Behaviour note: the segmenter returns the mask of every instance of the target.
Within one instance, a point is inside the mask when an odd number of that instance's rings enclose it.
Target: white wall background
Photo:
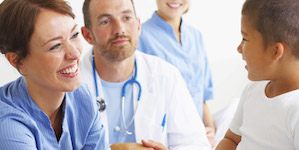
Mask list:
[[[241,55],[237,53],[236,49],[241,39],[240,28],[241,8],[244,0],[192,0],[191,7],[188,13],[184,15],[185,21],[202,32],[207,50],[208,56],[212,70],[215,89],[215,100],[208,102],[213,112],[214,111],[225,105],[228,102],[241,96],[242,91],[248,82],[246,70],[244,68],[245,63],[241,60]],[[152,14],[156,9],[156,5],[155,0],[134,0],[137,13],[137,15],[141,20],[143,22],[150,18]],[[7,61],[4,55],[0,55],[0,86],[1,86],[17,78],[19,74]],[[83,0],[67,0],[71,5],[76,16],[76,20],[79,25],[83,27],[83,21],[82,8]],[[89,49],[91,46],[86,43],[81,36],[85,49]],[[0,0],[1,3],[4,0]]]

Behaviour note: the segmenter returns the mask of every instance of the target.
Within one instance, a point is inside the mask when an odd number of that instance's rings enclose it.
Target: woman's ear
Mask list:
[[[275,62],[279,60],[280,60],[280,57],[281,59],[284,54],[286,49],[286,48],[284,44],[280,42],[277,42],[274,46],[274,54],[272,60]]]
[[[19,56],[14,52],[9,52],[5,54],[6,57],[10,64],[17,69],[20,74],[25,75],[23,74],[24,68],[24,64],[22,59],[20,62],[18,62],[19,58]]]
[[[13,66],[17,69],[18,69],[17,66],[18,60],[19,58],[17,54],[13,52],[9,52],[5,54],[6,58],[12,66]]]

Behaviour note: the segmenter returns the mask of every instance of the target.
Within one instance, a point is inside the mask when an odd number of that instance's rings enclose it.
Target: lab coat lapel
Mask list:
[[[99,112],[100,116],[101,122],[104,126],[105,128],[105,134],[106,132],[105,136],[107,141],[109,141],[109,132],[107,115],[107,111],[106,110],[102,112]],[[98,83],[99,87],[98,85],[99,89],[99,94],[101,98],[105,100],[105,101],[107,105],[107,102],[104,96],[102,89],[103,89],[101,83],[101,82]]]
[[[83,73],[85,78],[83,78],[84,82],[93,87],[89,89],[92,95],[96,95],[95,88],[94,78],[92,64],[93,58],[92,49],[91,51],[87,53],[89,61],[79,63],[83,66],[80,66],[80,72],[83,76]],[[104,126],[106,135],[105,136],[107,141],[109,141],[109,133],[108,126],[107,115],[106,111],[102,111],[104,112],[99,112],[100,116],[101,124],[105,125]],[[102,87],[101,80],[98,74],[96,74],[98,89],[99,87],[99,97],[103,99],[107,102],[107,101],[104,96],[102,89],[103,89]],[[96,96],[92,97],[95,98]]]
[[[139,53],[135,52],[135,56],[138,69],[137,76],[137,81],[140,83],[142,91],[139,103],[137,108],[137,99],[139,91],[138,85],[134,84],[133,98],[134,100],[134,106],[136,113],[134,121],[135,129],[136,142],[141,143],[142,138],[143,139],[147,139],[151,137],[147,131],[147,129],[151,127],[150,126],[152,123],[154,114],[156,111],[157,106],[156,108],[157,103],[154,103],[156,102],[152,100],[156,98],[156,95],[152,94],[157,92],[152,91],[154,90],[152,81],[154,81],[153,77],[154,78],[148,70],[146,70],[144,61],[141,57],[142,57]]]

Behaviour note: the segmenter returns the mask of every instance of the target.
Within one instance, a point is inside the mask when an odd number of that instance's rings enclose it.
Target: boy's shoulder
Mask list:
[[[260,92],[262,90],[264,91],[266,87],[269,82],[270,81],[256,81],[248,83],[244,90],[244,93],[251,93],[249,94],[256,92]]]

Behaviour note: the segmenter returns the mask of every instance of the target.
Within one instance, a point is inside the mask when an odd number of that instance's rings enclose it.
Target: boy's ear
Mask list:
[[[17,69],[18,69],[17,66],[18,58],[19,58],[17,54],[13,52],[9,52],[5,54],[6,59],[10,62],[9,63]]]
[[[274,46],[274,52],[275,52],[272,59],[274,62],[278,61],[283,56],[285,52],[285,48],[286,48],[284,44],[280,42],[277,42]]]
[[[89,29],[86,27],[82,27],[81,30],[82,34],[84,38],[89,44],[93,45],[94,43],[92,36],[92,34],[90,30],[91,29]]]

